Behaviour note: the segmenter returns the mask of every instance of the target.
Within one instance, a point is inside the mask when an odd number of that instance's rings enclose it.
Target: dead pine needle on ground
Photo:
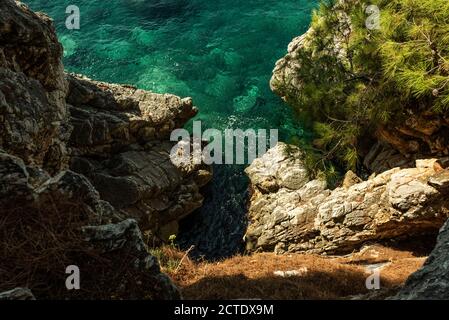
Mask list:
[[[278,255],[271,253],[259,253],[248,256],[237,256],[218,262],[201,262],[192,261],[186,253],[171,246],[152,250],[152,254],[156,255],[160,261],[162,269],[169,275],[180,289],[185,299],[199,300],[214,299],[220,300],[227,299],[272,299],[276,300],[325,299],[339,299],[368,294],[370,290],[366,289],[366,279],[371,275],[367,267],[371,265],[383,265],[380,274],[381,289],[385,292],[393,292],[405,282],[409,275],[421,267],[425,260],[425,256],[419,256],[412,252],[389,248],[378,245],[363,248],[360,252],[343,257],[326,257],[309,254],[296,254]]]

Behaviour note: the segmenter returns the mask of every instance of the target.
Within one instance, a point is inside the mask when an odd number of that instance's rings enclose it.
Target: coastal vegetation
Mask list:
[[[408,120],[411,114],[445,114],[449,107],[449,3],[445,0],[350,0],[346,1],[323,1],[313,15],[311,27],[296,58],[298,67],[294,74],[301,83],[300,87],[284,89],[287,102],[293,106],[317,137],[314,142],[315,151],[314,166],[318,164],[332,174],[335,168],[331,163],[350,169],[360,169],[362,150],[380,127],[390,127]],[[367,10],[369,4],[379,7],[379,15],[374,15]],[[377,27],[370,28],[370,19],[379,19]]]
[[[290,43],[287,55],[276,63],[271,86],[303,119],[296,123],[289,108],[267,89],[270,60],[283,50],[289,18],[276,32],[272,22],[290,14],[295,26],[302,16],[308,18],[313,1],[257,1],[257,5],[228,1],[223,8],[220,3],[201,0],[189,2],[167,1],[163,7],[153,8],[150,1],[129,1],[108,11],[99,10],[92,1],[83,12],[93,20],[80,26],[89,32],[57,36],[58,24],[51,21],[63,5],[47,5],[52,14],[36,13],[17,0],[1,0],[0,5],[0,285],[0,300],[7,299],[242,299],[449,299],[447,272],[449,228],[449,177],[448,56],[448,5],[442,1],[374,1],[355,0],[323,1],[313,16],[310,30]],[[181,132],[190,148],[190,134],[185,129],[199,120],[224,130],[242,127],[278,127],[280,140],[297,141],[302,147],[281,142],[247,166],[209,166],[190,157],[177,164],[171,156],[178,140],[170,141],[172,132]],[[178,96],[166,93],[169,83],[182,86]],[[242,29],[229,28],[227,17],[235,17],[237,12],[244,13],[233,23]],[[301,15],[289,8],[294,2],[303,7]],[[236,129],[227,131],[241,137],[246,133]],[[79,71],[102,81],[66,71]],[[149,19],[157,24],[150,26],[140,23]],[[35,7],[42,6],[41,0],[30,1]],[[331,186],[322,173],[336,182]],[[305,141],[312,130],[315,139]],[[296,28],[295,35],[307,30]],[[155,10],[146,16],[148,6]]]

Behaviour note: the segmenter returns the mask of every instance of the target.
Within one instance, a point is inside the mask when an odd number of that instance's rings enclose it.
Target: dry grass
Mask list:
[[[387,263],[381,272],[381,285],[383,290],[391,290],[403,284],[410,274],[417,270],[426,258],[414,256],[412,252],[386,248],[381,246],[371,246],[357,253],[343,257],[326,257],[303,254],[279,255],[267,253],[255,254],[251,256],[238,256],[216,263],[201,262],[197,263],[185,258],[180,266],[178,265],[185,253],[169,248],[162,249],[163,262],[161,263],[164,269],[181,289],[185,299],[320,299],[338,299],[354,295],[360,295],[368,293],[365,284],[366,278],[370,275],[366,270],[366,264]],[[300,274],[289,277],[274,276],[274,271],[291,271],[300,269]]]
[[[158,290],[149,274],[143,274],[132,267],[133,256],[125,251],[105,254],[87,247],[79,230],[81,226],[88,224],[90,215],[75,204],[65,203],[63,208],[54,207],[50,204],[43,210],[29,207],[1,211],[0,220],[0,291],[8,290],[18,286],[29,287],[39,299],[101,299],[158,298]],[[240,256],[214,263],[191,261],[186,254],[171,247],[156,249],[151,252],[160,258],[163,271],[168,273],[179,287],[185,299],[337,299],[355,295],[367,294],[365,281],[368,275],[365,268],[366,264],[387,263],[381,273],[381,286],[386,289],[394,288],[402,284],[410,274],[418,269],[424,261],[423,257],[415,256],[411,251],[395,249],[379,246],[370,246],[356,253],[343,257],[326,257],[302,254],[278,255],[266,253],[249,256]],[[68,292],[65,287],[65,267],[72,264],[78,265],[83,272],[83,290]],[[289,277],[275,276],[274,271],[292,271],[302,270],[299,274]]]
[[[8,210],[0,209],[0,292],[10,290],[16,287],[29,287],[37,299],[127,299],[140,298],[157,299],[162,296],[163,289],[158,287],[159,280],[153,278],[150,272],[144,272],[133,265],[136,253],[126,250],[117,250],[113,252],[104,253],[99,249],[91,248],[91,244],[86,242],[80,228],[90,224],[89,214],[84,207],[79,206],[75,203],[70,203],[60,200],[55,202],[50,196],[48,204],[43,202],[42,209],[29,206]],[[81,290],[67,290],[65,282],[68,275],[65,271],[68,265],[77,265],[81,272]]]
[[[79,231],[83,222],[87,220],[83,214],[74,214],[75,210],[67,213],[57,210],[42,210],[30,207],[22,208],[7,210],[2,210],[0,217],[0,239],[1,243],[0,250],[1,259],[0,264],[0,291],[8,290],[19,286],[32,288],[36,295],[47,297],[58,297],[64,289],[66,266],[73,264],[74,255],[81,251],[83,241]],[[57,282],[60,286],[54,286]]]

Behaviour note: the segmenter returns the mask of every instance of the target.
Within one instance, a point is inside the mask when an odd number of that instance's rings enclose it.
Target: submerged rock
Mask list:
[[[253,190],[249,208],[250,225],[246,234],[247,251],[306,252],[333,254],[350,252],[357,249],[366,242],[403,237],[408,237],[438,230],[446,220],[449,214],[449,191],[446,187],[446,176],[449,171],[445,169],[435,170],[436,159],[417,161],[415,168],[405,169],[395,168],[361,182],[354,178],[342,187],[331,191],[327,189],[325,181],[318,179],[309,181],[304,174],[306,170],[301,158],[301,151],[296,147],[280,143],[264,156],[253,163],[247,170]]]

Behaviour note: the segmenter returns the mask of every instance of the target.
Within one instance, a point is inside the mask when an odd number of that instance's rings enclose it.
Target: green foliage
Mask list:
[[[181,258],[178,257],[170,254],[170,251],[165,248],[153,248],[149,250],[150,254],[157,258],[161,267],[164,271],[171,272],[172,272],[176,271],[179,266],[181,262]]]
[[[162,269],[168,272],[175,272],[179,267],[182,261],[182,257],[178,254],[181,252],[179,247],[176,243],[177,236],[174,234],[168,238],[169,244],[161,247],[153,246],[149,245],[150,249],[149,248],[149,253],[155,257],[156,257],[159,262]],[[148,244],[148,238],[147,241]]]
[[[312,28],[298,57],[300,68],[296,71],[303,85],[298,91],[288,92],[288,101],[304,116],[312,120],[314,131],[317,137],[315,144],[321,151],[322,164],[326,161],[332,161],[349,169],[356,169],[360,147],[366,137],[371,137],[379,126],[386,126],[403,121],[409,111],[429,111],[437,113],[446,112],[449,108],[449,0],[346,0],[344,1],[324,1],[314,14],[312,20]],[[375,4],[380,8],[380,29],[369,30],[365,24],[368,17],[366,6]]]

